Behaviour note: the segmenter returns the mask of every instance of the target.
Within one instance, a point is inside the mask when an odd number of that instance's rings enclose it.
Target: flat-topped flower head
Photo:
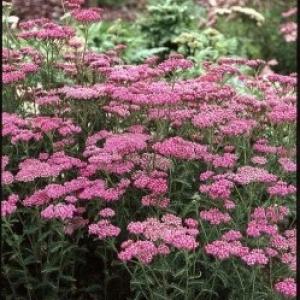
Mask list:
[[[103,10],[99,8],[89,8],[87,9],[77,9],[71,12],[71,13],[73,17],[77,22],[84,23],[96,23],[102,20],[102,12]]]

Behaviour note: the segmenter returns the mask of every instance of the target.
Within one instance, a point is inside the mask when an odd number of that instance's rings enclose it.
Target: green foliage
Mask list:
[[[172,41],[172,40],[183,32],[189,30],[197,29],[197,20],[204,11],[191,0],[152,0],[146,8],[145,16],[141,17],[138,22],[140,26],[142,33],[145,33],[149,47],[167,47],[176,50],[176,48]]]
[[[278,64],[274,70],[289,73],[296,71],[295,56],[296,58],[296,50],[295,43],[287,43],[282,36],[279,30],[280,24],[284,21],[281,15],[283,8],[276,5],[269,10],[265,10],[261,12],[265,18],[265,23],[261,26],[257,26],[254,21],[248,18],[240,16],[230,20],[225,17],[219,17],[216,27],[219,31],[223,33],[226,38],[231,38],[235,37],[237,39],[238,47],[238,52],[235,54],[242,56],[246,56],[250,58],[260,58],[267,61],[275,58],[278,62]]]
[[[103,5],[116,6],[120,6],[125,4],[129,1],[127,0],[98,0],[96,1],[100,7]]]
[[[113,48],[119,44],[123,44],[127,47],[123,53],[122,58],[128,63],[136,62],[140,62],[147,57],[152,55],[156,55],[165,51],[169,49],[165,47],[159,47],[149,48],[147,44],[145,35],[142,34],[139,29],[136,25],[125,21],[118,20],[112,23],[110,22],[102,22],[97,24],[93,24],[90,29],[89,36],[89,45],[93,50],[100,51],[106,51]]]
[[[206,29],[201,31],[193,31],[185,32],[181,34],[177,37],[173,39],[173,42],[178,45],[178,51],[188,57],[192,58],[196,61],[200,61],[209,60],[214,61],[222,56],[227,56],[234,55],[237,51],[237,39],[233,38],[226,39],[223,34],[216,30],[211,28]]]

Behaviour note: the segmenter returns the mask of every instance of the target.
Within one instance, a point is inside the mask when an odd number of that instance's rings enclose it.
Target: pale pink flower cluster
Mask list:
[[[271,123],[275,124],[290,123],[294,123],[296,120],[297,115],[296,106],[292,104],[280,103],[272,107],[272,111],[267,114],[269,119]]]
[[[105,208],[99,211],[99,215],[104,218],[110,218],[115,216],[115,211],[113,209],[109,208]]]
[[[266,208],[261,207],[255,208],[254,212],[251,215],[251,220],[248,224],[247,229],[247,235],[253,237],[260,237],[263,233],[272,236],[276,235],[278,232],[278,227],[276,224],[281,221],[287,216],[289,212],[287,208],[283,206],[271,206]]]
[[[83,153],[84,157],[88,157],[89,165],[83,171],[82,175],[87,176],[93,175],[98,170],[103,170],[110,173],[123,174],[132,170],[134,166],[133,162],[124,158],[124,156],[145,149],[147,146],[147,140],[151,137],[146,134],[121,133],[123,134],[113,134],[106,131],[100,131],[87,139],[87,147]],[[99,147],[95,144],[101,140],[106,139],[104,143],[103,147]]]
[[[295,163],[293,161],[286,157],[281,157],[283,158],[279,158],[278,161],[280,165],[285,172],[292,173],[296,172],[297,167]]]
[[[141,80],[144,79],[155,77],[162,75],[162,73],[159,69],[155,69],[150,67],[146,64],[140,64],[142,65],[134,66],[129,65],[121,66],[117,66],[110,71],[108,77],[109,80],[117,82],[136,82]]]
[[[233,256],[234,257],[242,257],[248,254],[249,252],[249,248],[242,245],[240,241],[234,241],[230,242],[223,240],[216,240],[211,243],[207,244],[204,249],[206,253],[215,257],[218,259],[223,260],[227,259]]]
[[[296,270],[297,262],[296,264],[297,254],[296,250],[297,246],[296,235],[296,231],[297,230],[294,229],[290,230],[286,230],[283,234],[283,235],[278,234],[272,237],[270,241],[271,246],[279,251],[281,256],[280,257],[281,262],[287,265],[291,270],[291,271],[295,272]]]
[[[195,228],[198,222],[189,220],[186,222],[190,223],[187,227],[182,225],[182,219],[172,214],[165,214],[161,219],[161,221],[155,218],[149,218],[142,222],[133,222],[129,223],[128,227],[128,231],[133,234],[141,236],[152,242],[162,243],[178,249],[192,250],[197,248],[199,244],[196,240],[196,238],[199,232],[197,228]]]
[[[173,72],[179,69],[183,70],[188,69],[193,67],[193,64],[191,60],[185,59],[182,55],[178,54],[171,54],[168,59],[158,65],[158,68],[162,70],[166,73]]]
[[[126,192],[126,190],[130,183],[130,180],[124,178],[123,177],[117,185],[113,188],[107,188],[105,181],[100,179],[97,179],[93,181],[89,181],[88,183],[78,195],[79,200],[80,199],[87,200],[91,200],[94,198],[99,198],[109,202],[119,200],[122,195]]]
[[[59,96],[55,95],[42,95],[44,96],[39,96],[35,99],[36,103],[40,106],[54,106],[59,104],[60,100]]]
[[[234,230],[230,230],[228,231],[222,235],[221,239],[226,241],[228,242],[237,241],[235,240],[240,240],[242,237],[242,235],[240,231]]]
[[[95,23],[99,22],[102,18],[102,9],[93,7],[95,8],[81,9],[77,9],[72,11],[71,13],[73,17],[77,22],[84,23]]]
[[[148,116],[149,120],[167,120],[171,121],[171,126],[178,128],[182,125],[187,121],[191,119],[194,114],[196,113],[196,109],[174,109],[152,108],[154,109],[149,109],[149,114]]]
[[[289,297],[293,298],[296,297],[297,293],[297,286],[294,278],[285,278],[285,279],[275,284],[275,290],[280,294],[284,296],[289,298]]]
[[[101,220],[98,223],[94,224],[90,224],[88,227],[89,234],[95,235],[101,240],[110,237],[117,237],[120,233],[120,228],[112,224],[111,223],[109,220],[105,219]]]
[[[242,135],[244,136],[248,136],[255,127],[257,126],[257,122],[255,120],[239,119],[234,119],[236,120],[232,120],[227,124],[225,125],[220,127],[221,132],[226,136],[238,136]]]
[[[280,32],[283,34],[285,41],[289,43],[291,42],[295,42],[297,39],[297,23],[293,22],[289,22],[282,24],[280,28]]]
[[[39,132],[34,132],[30,129],[28,127],[28,123],[21,117],[15,114],[11,114],[4,112],[3,111],[2,118],[2,136],[5,137],[10,137],[11,139],[11,143],[14,144],[18,143],[19,141],[23,141],[27,142],[31,140],[33,140],[38,141],[42,139],[42,134]]]
[[[267,163],[267,159],[265,157],[261,156],[255,156],[251,158],[251,162],[258,165],[265,165]]]
[[[264,265],[268,264],[269,260],[262,249],[252,249],[249,253],[241,257],[241,258],[246,264],[250,266],[259,265]]]
[[[45,219],[52,219],[56,218],[62,220],[74,218],[73,217],[77,210],[75,206],[72,204],[60,204],[54,205],[52,204],[48,206],[48,207],[41,211],[41,217]]]
[[[222,155],[215,155],[213,159],[212,164],[215,168],[232,168],[235,166],[238,159],[237,155],[232,153],[225,153]]]
[[[278,181],[273,185],[269,187],[268,188],[267,190],[270,196],[285,197],[289,195],[292,195],[296,193],[296,188],[294,185],[290,184],[290,185],[286,182],[282,181]]]
[[[288,75],[274,74],[272,74],[267,76],[269,81],[272,82],[277,82],[283,85],[292,86],[290,87],[295,87],[297,84],[297,76],[292,76],[292,74]]]
[[[43,116],[44,117],[37,117],[28,119],[29,125],[31,127],[34,129],[39,129],[41,132],[46,133],[56,131],[62,136],[64,137],[70,135],[77,134],[81,132],[81,128],[80,127],[73,124],[71,120],[64,120],[60,118],[51,117],[47,117]]]
[[[140,171],[137,172],[137,173],[133,175],[133,184],[136,188],[149,190],[151,193],[155,195],[160,194],[164,194],[166,193],[168,189],[167,174],[163,172],[158,171],[154,171],[149,174],[149,176],[146,172]]]
[[[3,118],[2,122],[3,126],[3,136],[11,137],[12,144],[15,144],[21,141],[27,142],[32,140],[39,141],[48,133],[57,134],[63,137],[70,136],[81,132],[81,128],[73,124],[71,120],[64,120],[58,117],[54,117],[42,116],[24,119],[14,114],[3,113]]]
[[[22,21],[19,25],[22,30],[22,32],[18,34],[18,38],[19,37],[26,40],[65,40],[74,37],[75,33],[74,29],[68,26],[62,26],[58,24],[54,23],[47,19],[41,18],[40,19],[36,19],[23,22]]]
[[[238,167],[237,173],[232,176],[234,181],[242,185],[245,185],[256,182],[257,183],[272,183],[276,181],[277,180],[277,176],[270,173],[266,170],[261,168],[249,166],[244,166],[239,168]]]
[[[226,179],[219,179],[221,180],[217,180],[210,184],[201,184],[198,190],[202,193],[208,194],[208,196],[212,199],[220,199],[225,200],[229,198],[231,194],[231,191],[234,186],[234,183]]]
[[[2,185],[8,185],[13,183],[14,182],[14,178],[13,174],[9,171],[6,171],[5,169],[9,162],[9,157],[5,155],[1,157],[1,179]]]
[[[199,179],[201,181],[206,181],[212,177],[215,173],[215,172],[209,170],[207,171],[206,171],[200,174]]]
[[[236,117],[236,116],[232,109],[224,108],[221,107],[216,105],[206,105],[201,108],[201,112],[195,115],[192,121],[192,122],[195,127],[202,128],[207,128],[219,125]]]
[[[19,170],[15,177],[15,181],[25,182],[29,182],[33,181],[37,178],[56,177],[62,172],[70,170],[74,168],[82,168],[85,164],[81,160],[67,155],[63,152],[55,152],[51,157],[46,160],[48,161],[42,161],[38,159],[27,159],[19,164]]]
[[[179,137],[174,137],[166,139],[162,142],[155,143],[153,146],[154,151],[166,156],[171,156],[180,159],[193,160],[198,159],[202,159],[210,157],[207,148],[209,148],[205,145],[198,144],[188,141],[178,136]]]
[[[61,92],[65,95],[67,99],[78,100],[93,100],[98,99],[104,94],[100,92],[95,88],[93,87],[80,87],[82,86],[74,87],[70,86],[66,86],[61,89]]]
[[[265,139],[260,139],[256,141],[252,148],[257,152],[267,154],[275,154],[277,151],[277,147],[269,145],[267,140]]]
[[[137,258],[140,262],[144,264],[148,264],[151,263],[155,256],[159,254],[158,249],[153,242],[149,241],[138,241],[128,240],[121,245],[122,251],[118,254],[118,258],[124,262],[132,260],[133,258]]]
[[[153,194],[149,194],[151,195],[146,195],[141,198],[141,202],[143,206],[152,206],[162,208],[166,208],[169,206],[170,200],[169,198],[160,196],[161,195]]]
[[[212,209],[200,211],[200,218],[204,220],[209,222],[212,225],[217,225],[230,222],[232,219],[228,213],[227,212],[225,213],[221,212],[220,210],[216,208],[212,208]]]
[[[15,194],[11,194],[8,198],[7,200],[1,200],[1,217],[5,217],[9,216],[15,212],[17,208],[17,205],[16,205],[19,200],[19,196]]]

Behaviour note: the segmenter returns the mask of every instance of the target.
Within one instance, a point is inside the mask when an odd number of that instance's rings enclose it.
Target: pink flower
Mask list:
[[[77,9],[71,12],[72,15],[77,22],[86,23],[95,23],[99,22],[102,18],[102,9],[98,8],[89,8],[87,9]]]
[[[104,239],[108,237],[115,237],[119,235],[121,231],[119,227],[112,225],[109,220],[103,219],[105,220],[100,220],[98,223],[89,225],[89,234],[98,235],[96,236],[100,239]]]
[[[46,209],[44,209],[41,213],[42,218],[46,219],[50,219],[57,218],[62,220],[69,219],[73,218],[74,214],[77,210],[75,206],[72,204],[60,204],[54,205],[50,204]]]
[[[296,172],[296,165],[293,161],[288,158],[283,157],[283,158],[278,159],[278,161],[282,168],[285,172],[293,173]]]
[[[295,194],[296,192],[296,187],[293,185],[289,185],[285,182],[281,181],[278,181],[273,185],[269,187],[268,188],[267,190],[270,195],[270,196],[285,197],[291,194]]]
[[[115,216],[115,211],[113,209],[109,208],[105,208],[101,210],[100,209],[99,215],[104,218],[110,218],[114,216]]]
[[[264,253],[262,249],[252,249],[251,252],[241,257],[241,258],[246,264],[250,266],[257,265],[266,265],[268,262],[269,261],[267,257]]]
[[[243,166],[238,169],[236,173],[233,177],[233,180],[240,184],[245,185],[250,184],[248,183],[254,182],[271,183],[276,181],[277,180],[277,176],[270,173],[267,170],[255,167],[247,166]]]
[[[19,196],[15,194],[11,194],[8,198],[7,200],[2,200],[1,203],[1,215],[2,217],[6,217],[12,214],[16,211],[17,207],[16,204],[19,200]]]
[[[279,282],[275,284],[275,290],[280,294],[286,297],[296,297],[297,293],[297,290],[295,280],[292,278],[285,278],[284,280]]]
[[[198,226],[198,221],[194,219],[190,218],[188,218],[184,220],[184,223],[187,227],[192,228],[197,228]]]
[[[232,230],[230,230],[221,236],[222,240],[224,240],[228,242],[239,240],[242,238],[242,233],[241,235],[240,231]]]
[[[225,241],[218,241],[219,240],[212,242],[212,243],[205,246],[205,249],[206,253],[216,257],[217,258],[221,260],[223,260],[229,258],[231,254],[230,249],[230,245]]]
[[[149,241],[138,241],[136,242],[131,242],[126,246],[128,247],[123,247],[123,251],[121,251],[118,255],[119,259],[126,262],[134,258],[136,258],[140,261],[145,264],[147,264],[151,263],[154,258],[158,253],[158,250],[154,243]]]
[[[218,225],[223,223],[227,223],[231,221],[231,218],[229,214],[227,213],[222,213],[219,209],[215,208],[211,208],[213,209],[201,211],[200,214],[200,218],[208,222],[213,225]]]
[[[208,194],[210,198],[215,199],[224,199],[224,200],[229,198],[231,194],[231,190],[234,186],[234,183],[226,179],[219,179],[221,180],[217,180],[211,184],[203,185],[205,184],[200,185],[199,190],[202,193]]]
[[[267,159],[265,157],[261,156],[255,156],[251,158],[251,162],[255,164],[261,165],[265,165],[267,163]]]
[[[207,171],[202,173],[201,173],[199,177],[200,181],[205,181],[212,177],[215,173],[216,172],[211,171]]]

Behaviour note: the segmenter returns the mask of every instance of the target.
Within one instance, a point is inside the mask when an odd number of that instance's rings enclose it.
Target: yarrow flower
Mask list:
[[[257,265],[265,265],[267,264],[269,260],[267,256],[265,254],[262,249],[253,249],[247,254],[241,257],[241,258],[246,264],[250,266]]]
[[[105,208],[101,210],[100,209],[99,215],[104,218],[110,218],[114,216],[115,216],[115,211],[113,209],[109,208]]]
[[[267,163],[267,159],[265,157],[261,156],[255,156],[251,158],[251,162],[258,165],[265,165]]]
[[[71,13],[73,17],[77,22],[84,23],[95,23],[99,22],[102,18],[102,9],[98,8],[90,8],[86,9],[77,9],[72,11]]]
[[[293,185],[288,185],[288,183],[282,181],[278,181],[273,185],[269,187],[268,188],[267,190],[271,197],[272,196],[285,197],[291,194],[295,194],[296,192],[296,187]]]
[[[97,235],[98,238],[102,240],[108,237],[115,237],[119,235],[120,231],[121,231],[119,227],[112,225],[109,220],[105,219],[104,220],[100,220],[98,223],[89,225],[89,234]]]
[[[6,217],[12,214],[16,211],[17,207],[16,205],[19,200],[19,196],[15,194],[11,194],[8,198],[7,200],[2,200],[1,203],[1,215],[2,217]]]
[[[275,284],[275,290],[280,294],[286,297],[296,297],[297,293],[297,289],[295,280],[292,278],[285,278],[284,280],[279,282]]]
[[[279,158],[278,161],[284,171],[290,173],[296,172],[296,163],[295,163],[291,160],[289,158],[281,157],[283,158]]]
[[[129,223],[127,228],[130,233],[141,236],[152,242],[156,242],[165,245],[169,247],[180,249],[191,250],[195,249],[198,245],[195,239],[199,232],[195,227],[197,222],[190,220],[186,221],[189,223],[188,227],[182,225],[182,219],[172,214],[165,214],[160,220],[153,218],[149,218],[142,222],[133,222]]]
[[[218,225],[223,223],[227,223],[231,221],[231,218],[229,214],[227,213],[222,213],[219,209],[215,208],[213,208],[209,210],[204,210],[200,212],[200,218],[208,222],[213,225]]]
[[[62,220],[69,219],[73,218],[74,215],[77,210],[75,206],[72,204],[61,204],[53,205],[51,204],[41,212],[41,214],[42,218],[46,219],[50,219],[57,218]]]

